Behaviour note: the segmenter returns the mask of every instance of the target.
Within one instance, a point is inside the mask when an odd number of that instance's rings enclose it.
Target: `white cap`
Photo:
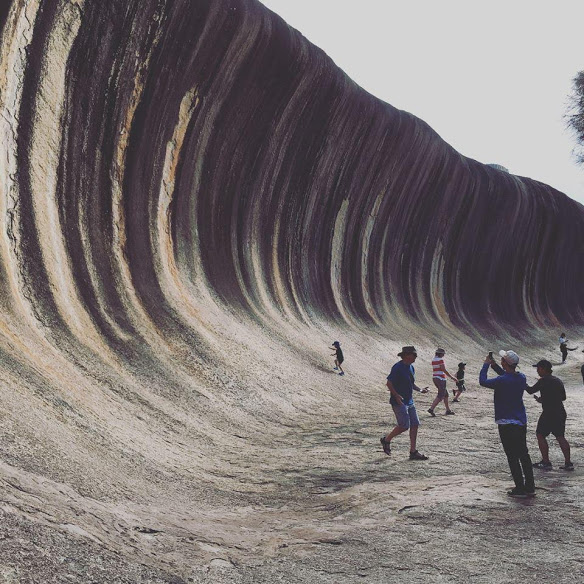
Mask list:
[[[519,362],[519,357],[517,353],[511,350],[509,351],[501,350],[500,349],[499,354],[508,364],[513,365],[517,365]]]

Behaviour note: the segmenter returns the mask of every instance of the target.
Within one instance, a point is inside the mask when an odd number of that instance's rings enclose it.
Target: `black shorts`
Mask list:
[[[566,413],[564,412],[550,414],[542,413],[537,424],[536,433],[545,437],[547,437],[551,432],[556,438],[560,437],[564,437],[565,431]]]

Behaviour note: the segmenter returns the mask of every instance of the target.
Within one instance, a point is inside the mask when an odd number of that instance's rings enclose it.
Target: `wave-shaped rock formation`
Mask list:
[[[221,541],[234,553],[240,524],[249,532],[249,549],[263,548],[278,520],[291,527],[293,520],[221,515],[215,509],[250,509],[271,496],[285,504],[276,475],[294,482],[284,462],[286,446],[304,422],[337,411],[335,393],[319,386],[332,335],[353,339],[354,353],[373,360],[411,339],[431,347],[441,335],[529,336],[539,327],[580,326],[584,321],[584,207],[546,185],[498,171],[459,155],[422,121],[379,100],[355,85],[328,57],[255,0],[14,0],[1,4],[0,92],[0,290],[2,387],[2,469],[5,509],[38,508],[33,529],[62,528],[60,533],[115,552],[133,551],[147,564],[165,581],[168,567],[204,564],[203,558],[217,558]],[[154,538],[160,532],[188,544],[176,557]]]

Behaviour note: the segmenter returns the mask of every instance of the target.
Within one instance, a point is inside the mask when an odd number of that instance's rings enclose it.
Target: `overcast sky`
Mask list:
[[[267,6],[327,53],[349,76],[370,93],[400,109],[406,110],[423,119],[460,153],[484,163],[500,163],[515,174],[530,177],[550,185],[584,204],[584,166],[578,166],[572,155],[575,139],[566,128],[564,118],[573,78],[584,66],[584,0],[493,0],[489,1],[449,0],[338,0],[260,0]]]

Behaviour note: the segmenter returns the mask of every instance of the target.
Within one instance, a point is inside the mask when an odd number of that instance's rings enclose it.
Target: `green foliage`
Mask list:
[[[577,143],[575,150],[575,154],[580,164],[584,164],[584,71],[580,71],[575,77],[573,81],[573,91],[570,98],[568,111],[566,117],[568,126],[574,133],[576,137]]]

